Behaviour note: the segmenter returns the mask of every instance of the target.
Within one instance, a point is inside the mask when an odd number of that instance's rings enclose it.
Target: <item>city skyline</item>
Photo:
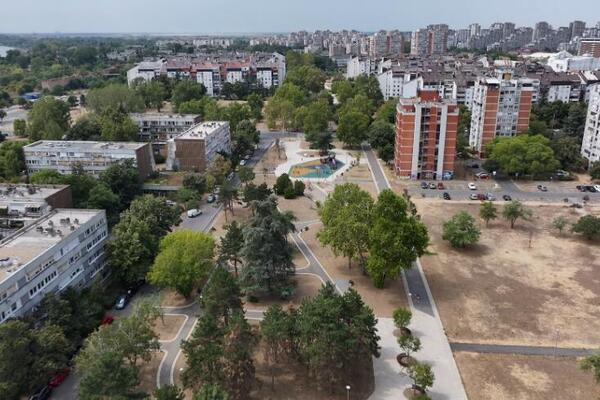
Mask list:
[[[128,1],[106,0],[101,3],[77,0],[58,0],[49,4],[41,0],[24,0],[3,5],[3,15],[11,15],[10,19],[4,19],[0,29],[0,33],[94,33],[231,34],[271,33],[280,32],[353,29],[366,32],[376,31],[380,29],[410,31],[429,24],[446,23],[453,28],[464,27],[471,23],[478,23],[485,27],[495,22],[514,22],[518,26],[532,26],[539,21],[546,21],[555,26],[567,26],[571,20],[583,20],[589,24],[595,24],[600,17],[588,19],[584,10],[596,4],[590,0],[579,0],[568,2],[557,2],[550,7],[547,2],[540,0],[525,2],[513,0],[493,4],[472,0],[463,0],[459,4],[440,1],[425,3],[420,2],[402,3],[391,0],[379,0],[369,3],[369,10],[365,10],[365,4],[357,0],[331,0],[326,3],[310,0],[291,4],[281,7],[273,0],[260,0],[256,2],[242,2],[238,0],[224,0],[220,2],[197,2],[190,0],[174,0],[170,2],[153,4],[150,8],[147,1],[137,0]],[[342,10],[345,18],[338,18]],[[183,14],[175,10],[188,10]],[[432,6],[437,12],[431,15]]]

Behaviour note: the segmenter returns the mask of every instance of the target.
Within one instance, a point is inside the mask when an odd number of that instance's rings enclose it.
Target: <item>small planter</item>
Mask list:
[[[403,327],[404,328],[399,328],[394,330],[393,333],[395,337],[410,336],[412,336],[412,332],[409,328]]]
[[[405,368],[406,368],[415,363],[416,360],[412,357],[405,353],[402,353],[396,356],[399,365]]]
[[[429,398],[426,394],[426,393],[423,389],[416,385],[411,385],[413,386],[404,390],[404,395],[407,399],[411,400],[416,399],[421,399],[425,398],[429,399]]]

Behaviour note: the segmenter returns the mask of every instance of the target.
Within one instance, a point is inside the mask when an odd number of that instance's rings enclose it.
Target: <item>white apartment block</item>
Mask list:
[[[231,137],[229,123],[224,121],[213,121],[198,124],[181,134],[167,141],[168,151],[166,164],[168,170],[175,170],[203,172],[219,153],[231,153]]]
[[[415,77],[415,74],[408,73],[394,68],[391,68],[377,75],[380,88],[381,91],[385,100],[392,98],[411,98],[416,97],[418,91],[422,85],[422,80]]]
[[[347,65],[346,78],[351,79],[355,78],[361,75],[371,75],[376,69],[377,62],[370,58],[358,57],[354,57],[349,60]]]
[[[587,116],[581,151],[581,155],[592,163],[600,161],[600,84],[595,84],[590,89],[590,96]]]
[[[200,122],[200,116],[193,114],[180,114],[153,112],[146,112],[144,113],[130,113],[129,116],[139,126],[139,137],[141,141],[147,141],[166,140],[184,132],[194,125]]]
[[[29,174],[44,170],[54,170],[62,174],[70,174],[74,167],[81,167],[86,173],[97,176],[113,164],[126,160],[131,160],[138,169],[141,178],[144,179],[152,173],[155,167],[152,151],[148,143],[126,142],[62,141],[41,140],[23,147],[26,167]]]
[[[586,71],[593,71],[600,70],[600,58],[594,57],[590,55],[574,56],[565,51],[562,51],[553,55],[548,59],[547,64],[549,66],[556,72]]]
[[[205,86],[208,95],[213,96],[220,91],[222,86],[222,82],[220,73],[220,69],[218,65],[210,64],[200,64],[195,66],[196,70],[196,81],[201,84]]]
[[[9,318],[21,317],[42,301],[45,294],[62,291],[69,287],[78,289],[89,285],[93,280],[106,276],[105,247],[108,231],[105,212],[100,210],[57,209],[0,241],[0,323]]]
[[[161,74],[166,73],[166,60],[160,60],[154,61],[146,61],[142,62],[131,69],[127,73],[127,77],[130,87],[134,81],[141,80],[146,82],[156,78],[160,76]]]

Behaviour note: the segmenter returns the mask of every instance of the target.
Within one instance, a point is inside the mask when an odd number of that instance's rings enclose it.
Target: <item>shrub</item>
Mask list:
[[[296,197],[296,193],[293,187],[287,187],[284,192],[283,195],[285,199],[293,199]]]
[[[278,195],[284,195],[286,190],[289,188],[293,190],[293,184],[290,178],[289,178],[288,174],[282,174],[282,175],[278,177],[275,184],[273,188],[274,192]]]
[[[302,181],[298,181],[298,180],[294,182],[294,191],[296,196],[302,196],[304,195],[305,185]]]

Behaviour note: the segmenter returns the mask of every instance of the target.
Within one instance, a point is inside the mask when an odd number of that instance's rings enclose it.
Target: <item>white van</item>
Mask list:
[[[190,218],[194,218],[202,214],[202,211],[198,209],[191,209],[187,211],[187,217]]]

